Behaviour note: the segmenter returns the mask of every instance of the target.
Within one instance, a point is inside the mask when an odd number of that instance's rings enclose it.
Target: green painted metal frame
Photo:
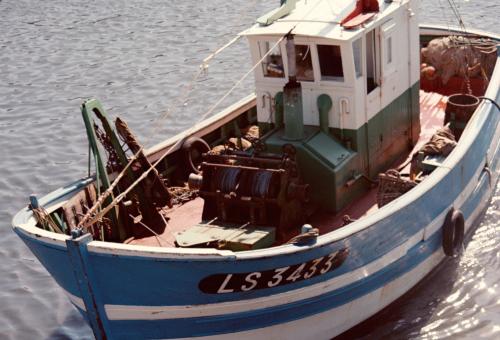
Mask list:
[[[84,102],[81,107],[82,116],[84,121],[90,146],[91,149],[94,155],[96,166],[96,184],[98,191],[101,186],[106,190],[110,187],[110,182],[103,156],[100,151],[97,144],[97,137],[91,116],[92,113],[96,114],[96,110],[102,117],[107,117],[105,112],[100,102],[95,99],[91,99]],[[118,215],[118,207],[115,207],[106,215],[111,219],[112,225],[118,225],[118,235],[115,235],[115,231],[113,229],[113,237],[122,241],[126,238],[126,233]],[[105,205],[109,205],[113,200],[113,195],[109,195],[104,202]]]

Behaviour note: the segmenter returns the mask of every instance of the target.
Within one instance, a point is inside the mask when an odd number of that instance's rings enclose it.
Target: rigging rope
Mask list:
[[[39,222],[47,231],[50,228],[58,233],[64,234],[62,233],[64,233],[61,229],[53,219],[51,215],[48,213],[46,209],[40,206],[37,208],[33,208],[32,210],[36,221]]]
[[[213,58],[224,50],[229,47],[236,42],[241,38],[241,35],[238,35],[235,37],[229,42],[204,59],[202,64],[201,67],[204,70],[208,68],[208,64]]]
[[[110,185],[106,191],[100,194],[99,198],[93,206],[88,210],[84,216],[80,221],[77,226],[77,228],[82,228],[85,224],[85,228],[96,222],[90,224],[86,224],[86,222],[90,216],[94,214],[96,210],[100,207],[106,198],[113,192],[114,188],[118,185],[119,181],[123,178],[129,168],[134,162],[142,151],[143,151],[143,147],[141,147],[136,154],[132,156],[127,164],[124,168]],[[105,214],[101,215],[104,216]]]
[[[99,198],[89,211],[85,215],[80,222],[77,227],[85,229],[97,222],[111,210],[116,205],[122,201],[130,191],[146,177],[161,162],[172,150],[181,145],[195,128],[197,124],[195,124],[185,132],[181,138],[164,152],[155,163],[152,164],[150,168],[143,172],[139,178],[135,181],[124,191],[118,195],[103,209],[92,218],[91,217],[104,201],[111,193],[132,163],[136,160],[142,150],[141,148],[130,160],[126,166],[105,192],[101,194]],[[240,78],[214,105],[201,116],[198,122],[203,120],[214,111],[217,106],[231,94],[233,90],[237,87],[269,56],[272,52],[301,22],[299,19],[298,22],[269,49],[253,67]],[[206,69],[207,62],[239,39],[234,38],[228,43],[217,50],[203,61],[193,79],[189,84],[185,92],[186,98],[193,87],[193,83]],[[311,13],[323,0],[319,0],[307,13],[305,13],[301,20]],[[161,119],[166,118],[170,112],[168,109]],[[155,124],[156,130],[160,124]]]
[[[237,42],[242,36],[238,35],[237,36],[220,48],[218,49],[203,60],[198,69],[189,83],[185,87],[184,92],[179,95],[172,105],[161,115],[153,122],[154,127],[153,131],[149,136],[145,143],[146,146],[156,134],[161,126],[159,123],[164,120],[172,113],[173,109],[178,107],[188,99],[189,95],[193,89],[195,84],[198,80],[199,77],[207,71],[209,62],[216,56],[230,46]],[[258,0],[255,0],[249,4],[246,8],[242,8],[238,14],[237,12],[237,16],[240,17],[245,13],[255,6]]]
[[[468,34],[467,30],[466,29],[465,24],[458,9],[458,7],[455,2],[454,0],[447,0],[453,12],[459,23],[459,24],[463,31],[463,33]]]

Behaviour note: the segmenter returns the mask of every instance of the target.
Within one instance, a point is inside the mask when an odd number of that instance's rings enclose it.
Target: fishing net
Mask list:
[[[467,78],[481,77],[486,78],[490,77],[493,71],[496,60],[496,56],[497,50],[496,43],[488,39],[478,38],[471,38],[460,36],[450,36],[441,38],[434,39],[425,47],[421,49],[422,62],[424,66],[422,72],[424,76],[431,77],[440,76],[443,84],[446,85],[452,76],[457,76]]]
[[[379,184],[378,188],[377,197],[377,203],[378,207],[382,207],[405,193],[410,190],[417,185],[417,183],[407,178],[402,177],[400,173],[397,170],[391,169],[383,173],[379,174],[378,179]]]

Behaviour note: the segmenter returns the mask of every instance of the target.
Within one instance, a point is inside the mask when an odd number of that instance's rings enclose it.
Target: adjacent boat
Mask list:
[[[418,26],[418,1],[288,1],[241,34],[249,40],[256,92],[185,132],[145,151],[125,123],[118,118],[113,127],[98,100],[83,102],[82,111],[96,169],[95,174],[59,189],[39,199],[32,195],[30,205],[15,214],[13,228],[63,289],[93,329],[96,338],[184,338],[188,337],[239,338],[332,338],[380,311],[415,285],[446,257],[459,254],[465,235],[481,217],[499,177],[499,108],[500,64],[497,51],[498,35],[433,26]]]

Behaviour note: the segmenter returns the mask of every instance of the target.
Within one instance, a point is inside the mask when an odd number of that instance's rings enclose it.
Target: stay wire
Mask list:
[[[153,132],[149,134],[148,138],[145,143],[147,145],[158,132],[161,126],[160,123],[168,118],[175,109],[179,107],[188,100],[190,94],[194,88],[196,83],[202,74],[204,74],[208,68],[210,61],[223,51],[238,41],[241,37],[241,35],[236,35],[233,39],[221,47],[216,50],[203,60],[198,69],[194,74],[190,82],[185,85],[185,90],[180,94],[171,106],[153,122]],[[236,16],[241,17],[245,13],[246,13],[252,8],[256,6],[258,0],[255,0],[246,7],[240,10],[240,12]]]
[[[142,150],[141,148],[132,158],[125,168],[119,175],[105,192],[101,196],[91,209],[87,213],[78,225],[78,227],[87,228],[97,222],[112,209],[125,198],[128,193],[144,179],[147,177],[150,172],[154,169],[156,170],[156,166],[175,148],[182,144],[191,133],[196,128],[197,124],[195,124],[185,132],[181,138],[180,138],[160,156],[158,160],[150,166],[147,170],[143,172],[139,178],[135,181],[124,191],[115,197],[105,208],[100,211],[89,221],[88,220],[98,207],[100,207],[105,199],[112,193],[113,189],[112,189],[123,176],[126,170],[138,156]],[[207,111],[202,115],[198,121],[203,121],[207,116],[211,114],[220,103],[229,96],[235,88],[241,84],[243,80],[255,70],[288,35],[292,33],[300,23],[299,21],[270,48],[252,68],[232,86],[230,90],[224,95]],[[306,13],[305,13],[301,20],[311,13],[324,0],[320,0]],[[203,63],[194,78],[196,79],[203,71]],[[223,49],[218,49],[216,53],[221,51]]]
[[[134,156],[124,169],[105,192],[101,196],[94,206],[91,208],[80,222],[78,226],[84,228],[86,228],[100,220],[105,215],[117,204],[122,201],[124,197],[154,169],[172,150],[182,144],[195,128],[198,124],[195,124],[185,132],[181,138],[164,152],[156,162],[152,164],[150,168],[143,172],[139,178],[135,181],[124,191],[115,197],[114,200],[98,213],[89,221],[88,221],[90,217],[106,198],[110,195],[120,179],[123,178],[125,171],[133,162],[141,150]],[[199,121],[203,120],[214,111],[219,104],[230,95],[233,90],[240,85],[245,78],[254,71],[273,50],[277,46],[281,43],[286,36],[285,34],[274,45],[250,70],[233,85],[229,91],[223,96],[207,111],[200,117]]]

